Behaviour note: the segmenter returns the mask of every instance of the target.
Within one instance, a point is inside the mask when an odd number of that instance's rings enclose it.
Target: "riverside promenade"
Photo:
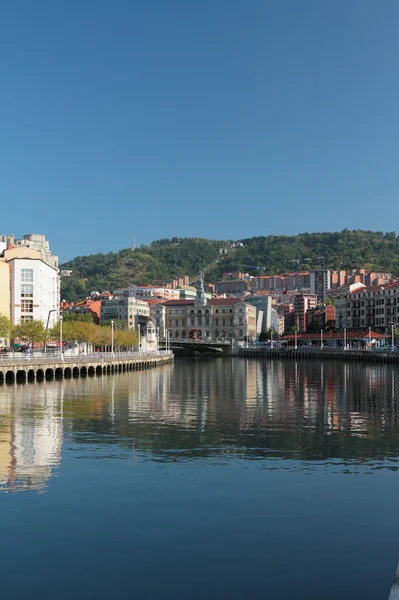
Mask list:
[[[168,363],[173,362],[173,353],[169,351],[158,351],[156,352],[120,352],[94,353],[81,356],[44,356],[35,356],[27,360],[25,355],[17,353],[0,357],[0,385],[48,380],[56,378],[72,378],[119,373],[129,371],[141,371]]]
[[[276,348],[276,349],[253,347],[247,348],[239,348],[239,356],[246,358],[277,359],[306,360],[327,360],[378,363],[386,363],[399,365],[399,351],[363,350],[322,349],[318,348]]]

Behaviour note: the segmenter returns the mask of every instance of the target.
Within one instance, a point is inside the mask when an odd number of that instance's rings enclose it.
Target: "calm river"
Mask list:
[[[313,362],[304,363],[234,359],[198,359],[139,373],[0,387],[0,595],[2,600],[227,599],[387,599],[399,557],[399,371],[396,367]]]

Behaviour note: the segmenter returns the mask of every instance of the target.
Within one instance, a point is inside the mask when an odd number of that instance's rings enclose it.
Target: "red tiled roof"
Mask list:
[[[225,306],[229,306],[237,304],[244,301],[240,298],[234,298],[213,298],[209,300],[207,304],[211,306],[221,305]]]
[[[146,299],[147,304],[163,304],[165,303],[163,299],[159,298],[148,298],[150,299]]]
[[[194,300],[180,299],[182,300],[167,300],[161,303],[164,305],[169,306],[177,306],[190,305],[194,305]]]
[[[399,287],[399,282],[397,281],[393,281],[395,282],[391,282],[374,286],[367,286],[361,289],[362,292],[367,291],[365,292],[374,291],[378,291]]]

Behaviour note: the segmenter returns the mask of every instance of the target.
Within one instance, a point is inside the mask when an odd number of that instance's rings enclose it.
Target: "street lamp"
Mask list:
[[[344,328],[344,352],[347,348],[346,335],[346,328]]]
[[[50,311],[49,309],[48,315],[46,327],[45,334],[44,353],[45,354],[46,354],[47,346],[47,335],[49,327],[50,317],[51,313],[53,312],[57,312],[58,309],[51,309]]]
[[[60,359],[62,362],[63,358],[63,342],[62,338],[63,334],[62,327],[63,321],[63,317],[61,313],[59,320],[60,322]]]
[[[112,358],[114,355],[114,322],[115,321],[111,320],[111,352]]]
[[[394,324],[392,321],[391,328],[391,340],[392,352],[394,349]]]
[[[321,350],[323,350],[323,329],[321,329]]]
[[[138,324],[138,350],[140,354],[141,335],[140,337],[140,324]]]
[[[369,350],[371,350],[371,327],[369,327],[369,341],[368,346],[369,344]]]

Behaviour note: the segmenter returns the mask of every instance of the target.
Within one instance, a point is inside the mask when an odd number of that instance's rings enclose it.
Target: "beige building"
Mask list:
[[[0,259],[0,314],[6,315],[9,319],[10,317],[10,267],[5,261]]]
[[[336,298],[336,327],[340,329],[357,330],[366,329],[370,328],[378,333],[385,334],[391,333],[392,327],[399,330],[399,282],[393,282],[383,285],[367,287],[363,285],[353,286],[345,293],[339,294]]]
[[[231,340],[242,341],[246,339],[256,340],[257,324],[257,309],[239,298],[222,298],[206,299],[202,281],[200,281],[197,290],[196,300],[171,300],[163,303],[166,308],[166,328],[172,339],[185,339],[189,337],[190,330],[196,330],[202,340]]]
[[[0,259],[0,315],[4,315],[10,320],[10,305],[11,301],[10,288],[11,284],[10,279],[10,267],[4,260]],[[0,346],[4,346],[8,345],[8,339],[0,337]]]

